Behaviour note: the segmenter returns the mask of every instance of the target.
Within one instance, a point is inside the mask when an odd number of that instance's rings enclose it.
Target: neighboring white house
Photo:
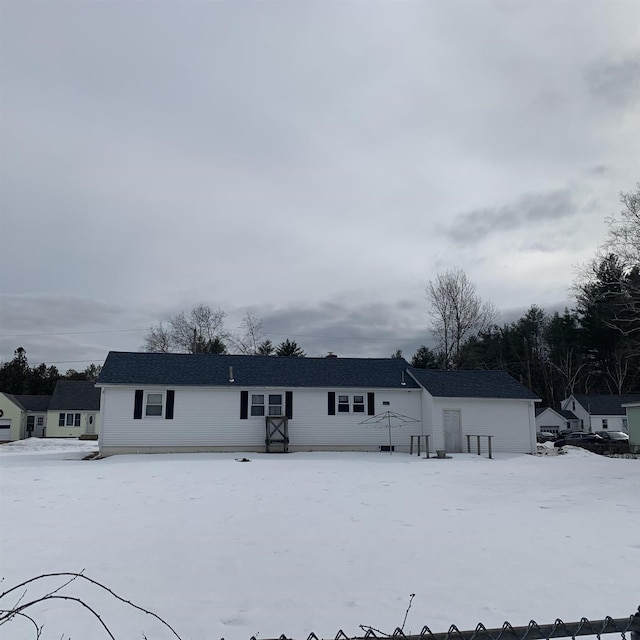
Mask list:
[[[409,451],[410,435],[430,435],[430,448],[463,451],[467,435],[492,435],[494,451],[530,453],[536,451],[534,410],[535,395],[503,371],[442,371],[415,369],[402,359],[313,358],[110,352],[96,384],[101,390],[101,428],[100,449],[102,453],[201,451],[263,451],[268,437],[267,423],[286,422],[288,444],[291,451],[328,450],[381,450],[390,445],[386,423],[362,424],[366,420],[389,410],[411,419],[410,423],[392,420],[392,446],[399,451]]]
[[[19,395],[0,392],[0,442],[9,442],[33,436],[43,437],[46,427],[46,413],[51,397],[47,395]]]
[[[557,433],[564,430],[568,430],[575,431],[580,430],[580,419],[570,411],[561,409],[557,411],[549,407],[540,407],[536,409],[536,430],[539,432]]]
[[[604,394],[598,395],[574,394],[561,402],[562,409],[570,411],[580,420],[580,429],[589,432],[594,432],[602,430],[619,431],[627,432],[628,426],[626,413],[623,405],[640,401],[640,394],[608,395]]]

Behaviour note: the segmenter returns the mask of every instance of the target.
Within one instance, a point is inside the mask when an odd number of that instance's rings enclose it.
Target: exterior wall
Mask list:
[[[564,410],[568,410],[573,412],[579,420],[577,430],[585,431],[587,432],[591,431],[591,417],[587,410],[572,396],[569,397],[561,403],[561,408]]]
[[[529,400],[487,399],[452,398],[434,398],[433,403],[433,449],[445,449],[445,442],[443,420],[443,410],[460,410],[463,451],[466,451],[466,435],[493,435],[492,448],[494,452],[527,453],[535,453],[537,449],[535,426],[534,402]],[[481,439],[481,445],[483,452],[487,450],[487,439]],[[471,438],[472,452],[476,452],[476,438]]]
[[[627,432],[627,428],[625,425],[626,419],[626,415],[596,415],[591,417],[591,430],[594,432],[602,430],[615,431],[622,431]],[[603,420],[607,419],[607,427],[603,427]]]
[[[46,428],[46,437],[55,438],[78,438],[87,432],[87,419],[88,415],[95,415],[95,433],[99,435],[100,421],[100,411],[81,411],[69,409],[65,411],[59,410],[47,411]],[[70,426],[59,427],[59,413],[65,413],[81,414],[80,423],[80,427]]]
[[[99,447],[102,453],[162,451],[263,451],[265,447],[265,420],[263,416],[240,418],[240,387],[232,390],[207,387],[144,387],[144,392],[165,393],[167,389],[174,389],[174,418],[154,417],[133,418],[135,387],[106,386],[102,390],[102,430]],[[327,393],[365,395],[372,390],[375,394],[375,414],[390,410],[419,420],[391,428],[392,445],[399,451],[409,451],[409,435],[425,433],[421,417],[421,389],[388,390],[380,389],[303,389],[257,388],[248,390],[249,394],[293,392],[293,416],[289,421],[290,450],[376,450],[389,444],[389,430],[381,424],[360,424],[369,417],[366,413],[338,413],[328,416]]]
[[[0,408],[3,414],[0,420],[0,442],[8,442],[18,440],[24,437],[24,423],[26,416],[26,412],[12,402],[4,393],[0,393]]]
[[[629,443],[632,451],[640,453],[640,404],[634,404],[626,407],[628,422]]]

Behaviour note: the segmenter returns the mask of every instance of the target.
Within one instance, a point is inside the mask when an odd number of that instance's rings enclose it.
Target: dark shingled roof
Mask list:
[[[574,398],[592,415],[625,415],[626,411],[621,405],[635,402],[640,402],[640,394],[606,395],[592,395],[574,394]]]
[[[32,412],[45,412],[48,410],[50,402],[52,396],[48,395],[31,395],[27,394],[23,395],[10,394],[6,393],[5,395],[21,408],[24,410]]]
[[[453,371],[429,369],[419,369],[411,367],[410,371],[423,386],[435,397],[499,398],[504,399],[521,399],[536,400],[537,396],[505,371],[471,370],[459,370]]]
[[[417,381],[436,397],[452,397],[538,399],[535,395],[504,371],[451,371],[416,369],[400,358],[376,359],[352,358],[307,358],[259,356],[124,352],[110,352],[99,375],[98,384],[225,386],[245,387],[370,388],[419,388]],[[234,381],[229,381],[231,367]]]
[[[550,407],[536,407],[535,412],[536,417],[537,417],[547,410],[551,410],[553,411],[566,420],[579,420],[571,411],[559,409],[557,410]]]
[[[194,354],[110,352],[98,377],[98,384],[173,385],[256,387],[306,387],[335,388],[345,387],[360,388],[420,388],[410,376],[404,373],[409,364],[403,359],[395,358],[381,359],[327,358]],[[229,382],[231,366],[234,382]]]
[[[49,405],[49,410],[75,410],[98,411],[100,408],[100,389],[95,387],[95,382],[91,381],[82,381],[60,380],[57,383]]]

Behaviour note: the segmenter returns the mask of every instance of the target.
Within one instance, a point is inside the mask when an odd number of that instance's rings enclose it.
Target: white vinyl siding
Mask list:
[[[171,450],[207,448],[225,450],[264,450],[265,430],[265,419],[240,419],[240,389],[189,387],[175,387],[175,420],[133,420],[134,387],[105,387],[103,391],[101,448],[105,451],[126,447],[132,450]],[[293,392],[293,417],[289,422],[290,449],[351,449],[376,450],[388,444],[388,432],[385,424],[360,424],[367,416],[366,412],[327,415],[327,389],[264,389],[265,411],[271,408],[282,416],[286,391]],[[389,400],[391,410],[419,419],[421,390],[389,390],[371,389],[376,395],[376,401]],[[408,450],[409,435],[422,433],[421,423],[408,423],[392,429],[392,439],[398,450]],[[261,390],[254,395],[250,390],[248,399],[250,407],[259,406],[251,396],[263,394]],[[346,390],[349,395],[363,395],[363,390]],[[281,396],[280,404],[270,402],[269,396]],[[150,389],[146,392],[162,393],[164,388]]]
[[[492,446],[494,452],[534,453],[536,449],[534,407],[531,401],[499,399],[433,398],[433,449],[444,449],[443,412],[447,410],[460,410],[463,452],[467,451],[467,435],[493,435]],[[472,452],[475,452],[476,438],[471,438]],[[482,446],[486,452],[486,439],[482,439]]]

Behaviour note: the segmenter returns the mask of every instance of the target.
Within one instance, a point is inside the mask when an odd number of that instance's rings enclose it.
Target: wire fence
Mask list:
[[[592,621],[583,617],[577,622],[563,622],[560,618],[549,624],[539,624],[531,619],[528,625],[514,627],[507,621],[501,627],[488,629],[481,623],[472,630],[461,630],[453,624],[446,632],[433,633],[428,626],[424,626],[418,635],[408,635],[399,627],[391,635],[370,627],[361,627],[365,633],[361,636],[349,636],[341,630],[335,635],[335,640],[365,640],[379,638],[395,638],[399,640],[551,640],[563,638],[574,638],[582,636],[595,636],[600,640],[601,636],[609,634],[618,634],[622,640],[640,640],[640,606],[636,613],[627,618],[608,618]],[[310,633],[305,640],[322,640],[314,633]],[[265,640],[294,640],[284,634],[277,638]],[[254,635],[250,640],[259,640]]]

